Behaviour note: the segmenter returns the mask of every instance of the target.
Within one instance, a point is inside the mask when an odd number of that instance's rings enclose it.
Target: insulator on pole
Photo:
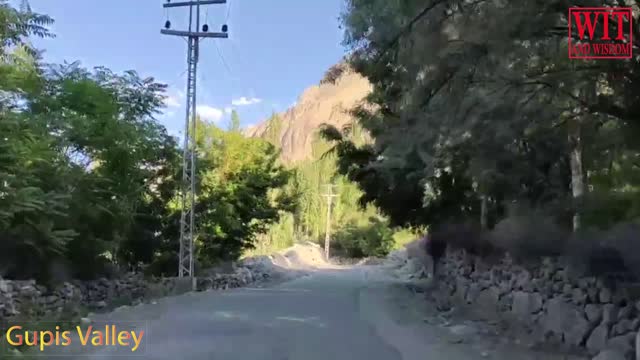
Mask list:
[[[202,28],[203,33],[204,32],[208,32],[209,31],[209,27],[208,24],[204,24]]]
[[[227,33],[228,31],[228,26],[229,25],[225,24],[223,25],[222,26],[222,32]]]
[[[168,19],[165,23],[165,27],[166,29],[170,29],[171,27],[171,23]]]

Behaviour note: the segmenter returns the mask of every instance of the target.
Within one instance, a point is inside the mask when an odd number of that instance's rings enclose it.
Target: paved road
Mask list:
[[[359,309],[360,293],[368,284],[368,270],[362,268],[353,270],[326,270],[270,288],[247,288],[221,292],[196,293],[165,299],[157,303],[139,306],[108,315],[98,316],[94,323],[98,328],[103,322],[136,321],[145,321],[144,355],[134,357],[113,348],[89,348],[93,353],[79,357],[89,359],[117,359],[130,358],[160,359],[273,360],[335,360],[346,359],[390,360],[401,359],[400,353],[378,336],[374,326]],[[66,353],[88,350],[73,346],[65,349]]]
[[[145,321],[144,353],[134,357],[122,349],[69,346],[62,357],[49,357],[53,359],[124,359],[211,360],[405,360],[423,359],[454,360],[477,360],[486,346],[486,342],[478,341],[474,344],[451,344],[449,331],[425,323],[424,311],[427,305],[422,297],[409,298],[406,289],[383,275],[383,271],[376,267],[358,267],[350,269],[318,271],[312,275],[265,289],[247,288],[221,292],[193,293],[161,300],[157,303],[139,306],[96,317],[94,323],[126,321]],[[523,352],[501,351],[490,356],[494,359],[524,358]],[[548,357],[526,356],[527,359],[544,359]]]

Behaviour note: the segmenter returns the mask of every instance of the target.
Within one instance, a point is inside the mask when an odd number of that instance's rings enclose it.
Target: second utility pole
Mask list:
[[[171,24],[168,19],[165,25],[165,29],[161,30],[161,34],[186,37],[188,41],[187,62],[187,72],[186,113],[183,148],[183,169],[181,189],[182,209],[180,223],[180,241],[178,277],[191,277],[192,287],[195,287],[194,268],[194,244],[196,175],[196,145],[195,141],[196,129],[196,93],[197,67],[199,56],[199,44],[200,38],[228,38],[227,25],[222,25],[222,32],[208,32],[208,25],[204,24],[200,30],[200,5],[225,4],[227,0],[202,0],[200,1],[168,2],[163,5],[164,8],[189,7],[189,26],[187,31],[170,30]],[[194,19],[194,7],[195,9],[195,22]]]
[[[331,222],[331,215],[333,199],[339,195],[333,192],[335,185],[327,184],[327,193],[322,196],[327,197],[327,214],[325,234],[325,255],[327,262],[330,257],[330,244]]]

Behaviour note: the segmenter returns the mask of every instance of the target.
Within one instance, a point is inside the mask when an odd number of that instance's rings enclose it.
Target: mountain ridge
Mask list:
[[[281,161],[290,164],[309,159],[313,151],[312,146],[315,134],[320,126],[325,123],[341,128],[352,122],[353,118],[348,112],[361,103],[366,96],[370,93],[372,88],[368,80],[351,69],[344,63],[339,63],[329,69],[319,84],[311,86],[303,91],[295,105],[283,112],[274,114],[275,118],[268,119],[244,130],[246,136],[268,139],[281,149]]]

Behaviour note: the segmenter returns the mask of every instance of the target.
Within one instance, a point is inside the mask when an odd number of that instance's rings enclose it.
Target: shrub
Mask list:
[[[618,252],[622,260],[627,271],[636,278],[640,278],[640,225],[632,223],[617,224],[608,232],[604,238],[605,244],[609,245]]]
[[[631,221],[640,217],[640,198],[637,192],[594,191],[585,196],[584,203],[581,210],[582,222],[583,225],[600,229],[610,229],[617,226],[616,224],[623,222]]]
[[[500,221],[490,233],[490,241],[496,247],[511,254],[515,259],[526,260],[536,259],[547,256],[559,256],[563,254],[565,250],[568,234],[549,217],[534,213],[510,216]]]
[[[371,217],[368,224],[360,225],[353,223],[347,225],[335,234],[335,244],[338,251],[342,250],[343,255],[356,258],[365,257],[382,257],[387,255],[393,247],[394,243],[394,233],[386,221],[375,217]]]
[[[482,257],[487,257],[493,255],[497,250],[488,239],[485,233],[476,225],[469,223],[465,223],[457,224],[449,223],[435,227],[429,234],[429,241],[435,243],[446,243],[448,248],[455,249],[464,250],[468,253]]]
[[[586,229],[580,231],[569,238],[566,245],[565,253],[570,265],[573,275],[578,276],[588,275],[598,277],[605,280],[619,279],[621,276],[625,277],[631,273],[629,266],[625,260],[625,255],[621,252],[621,248],[620,244],[624,244],[628,238],[624,233],[620,234],[619,230],[609,231],[605,231],[593,229]]]

